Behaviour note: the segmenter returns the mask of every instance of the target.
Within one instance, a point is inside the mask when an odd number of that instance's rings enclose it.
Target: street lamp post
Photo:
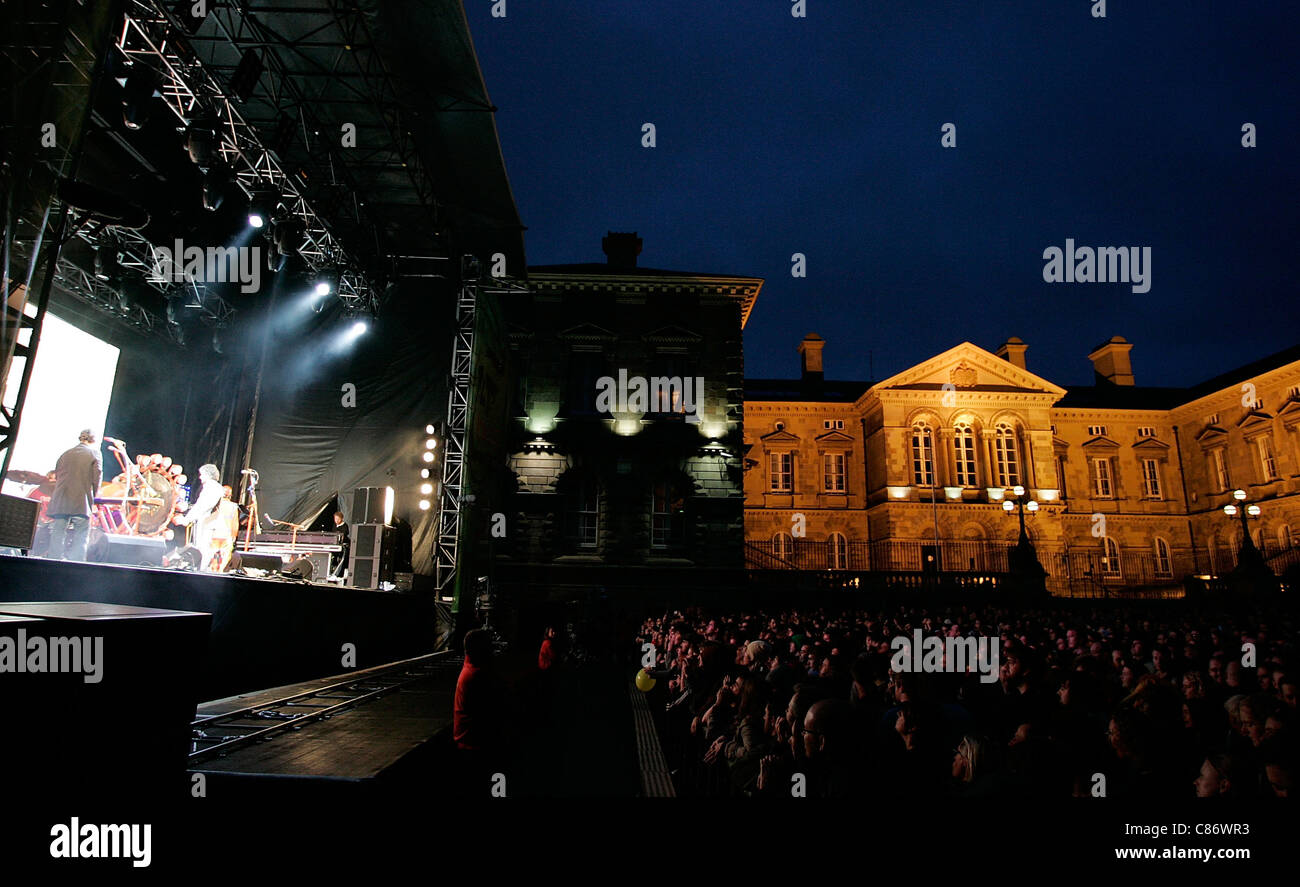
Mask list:
[[[1260,505],[1245,502],[1247,495],[1244,490],[1238,489],[1233,492],[1234,501],[1241,504],[1230,503],[1224,506],[1224,513],[1230,517],[1240,516],[1242,527],[1242,543],[1238,553],[1238,562],[1231,574],[1247,578],[1273,579],[1274,574],[1268,566],[1262,553],[1255,545],[1249,531],[1249,517],[1259,517],[1261,513]]]
[[[1006,512],[1018,511],[1019,535],[1017,544],[1011,554],[1011,572],[1026,591],[1042,593],[1046,593],[1045,580],[1046,571],[1039,562],[1035,548],[1027,533],[1025,513],[1036,514],[1039,509],[1039,503],[1031,498],[1027,497],[1025,487],[1017,485],[1011,490],[1016,500],[1004,499],[1002,508]]]

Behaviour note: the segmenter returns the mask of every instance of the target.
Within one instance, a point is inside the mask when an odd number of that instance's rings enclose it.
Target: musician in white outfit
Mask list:
[[[219,507],[224,499],[224,489],[221,483],[219,469],[213,464],[209,463],[200,467],[199,474],[202,482],[200,493],[186,513],[175,518],[177,524],[183,526],[194,525],[192,544],[203,553],[201,569],[212,569],[212,556],[220,550],[220,546],[213,543],[221,524]]]

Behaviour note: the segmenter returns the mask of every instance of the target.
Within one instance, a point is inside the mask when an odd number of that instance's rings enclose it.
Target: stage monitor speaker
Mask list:
[[[330,567],[330,554],[326,552],[307,552],[300,555],[284,568],[282,574],[288,576],[295,576],[309,581],[324,582],[329,575]]]
[[[167,547],[167,541],[159,537],[129,536],[113,534],[104,534],[88,553],[88,559],[96,562],[138,566],[162,566]]]
[[[273,555],[236,551],[232,557],[231,570],[237,570],[243,568],[252,568],[269,572],[280,572],[284,567],[284,563],[280,555]]]
[[[40,504],[38,500],[8,495],[0,495],[0,547],[9,547],[29,551],[34,545],[37,523],[40,511]]]
[[[389,487],[379,487],[375,488],[355,488],[351,524],[391,524],[392,515],[393,490]]]
[[[381,523],[360,523],[352,526],[349,568],[351,585],[360,588],[378,588],[381,582],[393,582],[393,528]]]

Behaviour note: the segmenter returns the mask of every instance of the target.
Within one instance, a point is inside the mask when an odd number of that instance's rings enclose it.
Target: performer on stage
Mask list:
[[[90,517],[94,508],[94,500],[102,478],[102,457],[96,443],[98,438],[90,428],[80,431],[78,444],[62,454],[57,461],[55,486],[47,510],[52,520],[48,557],[58,559],[85,560]],[[69,529],[71,533],[71,549],[67,549]]]
[[[239,507],[232,501],[233,489],[227,485],[223,487],[223,498],[218,504],[215,514],[211,534],[211,543],[216,552],[209,566],[214,572],[222,572],[228,569],[233,555],[235,544],[239,531]]]
[[[341,511],[335,511],[333,517],[334,531],[340,534],[341,538],[342,549],[338,556],[339,560],[331,571],[331,576],[341,576],[347,568],[350,549],[350,531]]]
[[[225,498],[218,468],[210,463],[200,467],[199,474],[202,481],[200,493],[186,513],[175,518],[177,524],[183,526],[193,525],[194,529],[191,544],[201,552],[202,557],[200,569],[212,570],[215,555],[219,559],[223,519],[221,504]],[[224,523],[228,524],[229,518],[227,513]]]

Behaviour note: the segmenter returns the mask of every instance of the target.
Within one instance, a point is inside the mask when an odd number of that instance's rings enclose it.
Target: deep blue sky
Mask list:
[[[1087,351],[1113,334],[1130,339],[1138,384],[1188,385],[1300,341],[1297,273],[1300,183],[1300,4],[1272,0],[1109,0],[1106,19],[1091,18],[1091,0],[808,0],[808,18],[792,19],[788,0],[544,0],[509,0],[506,19],[491,18],[491,0],[464,0],[526,236],[530,265],[603,260],[599,239],[608,230],[637,230],[645,241],[642,266],[759,276],[767,282],[745,332],[746,374],[754,378],[797,374],[796,342],[809,330],[825,336],[828,377],[867,378],[871,350],[876,379],[886,377],[966,339],[991,350],[1013,334],[1029,343],[1029,368],[1062,385],[1091,383]],[[1123,284],[1049,284],[1042,281],[1043,250],[1071,236],[1079,245],[1152,247],[1152,288],[1144,295]],[[790,255],[807,254],[808,278],[791,278]],[[1242,123],[1257,125],[1259,147],[1240,147]],[[640,147],[642,123],[656,123],[658,147]],[[957,148],[940,147],[940,126],[957,124]]]

